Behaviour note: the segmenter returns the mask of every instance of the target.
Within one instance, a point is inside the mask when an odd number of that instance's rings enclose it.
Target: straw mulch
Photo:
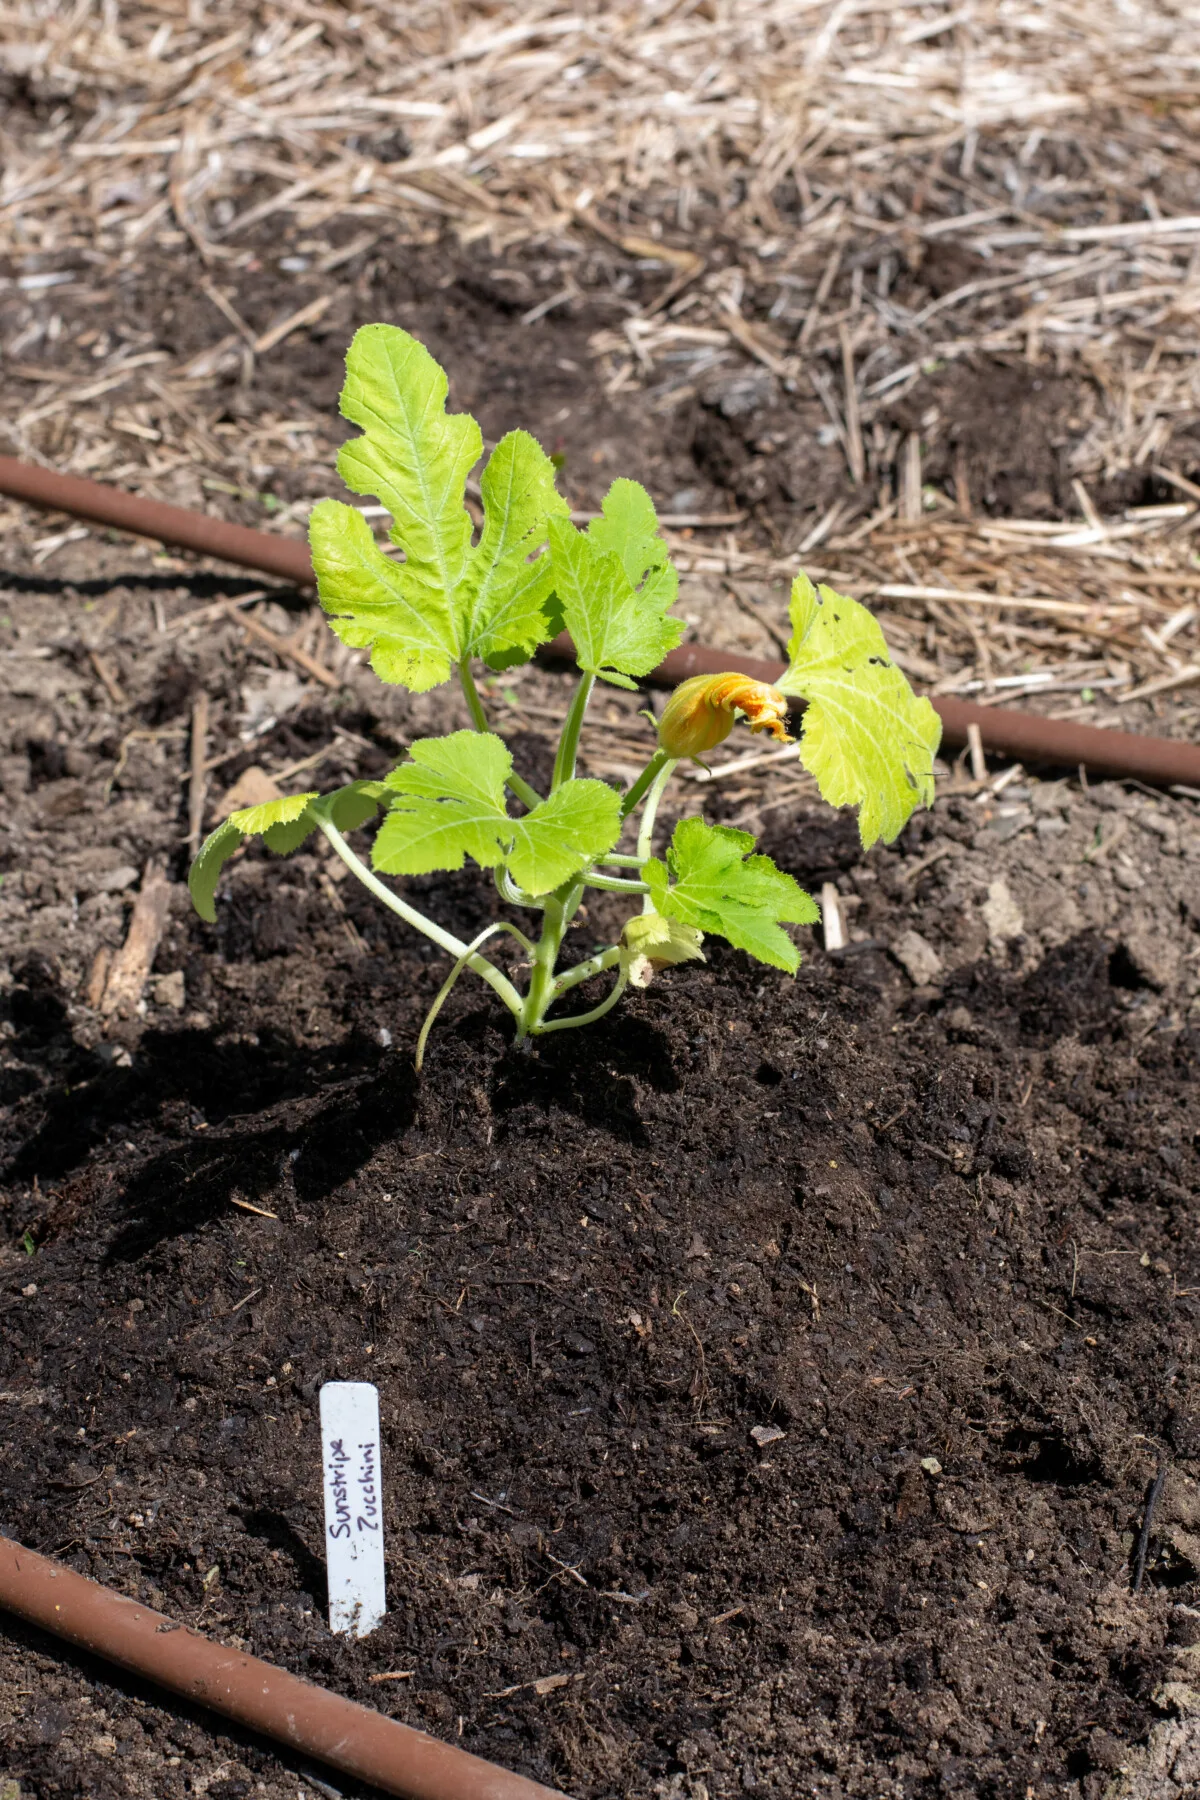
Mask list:
[[[887,613],[902,661],[929,687],[1001,700],[1047,694],[1072,715],[1126,721],[1117,703],[1185,694],[1200,675],[1198,404],[1200,17],[1192,6],[1063,0],[1022,8],[969,0],[652,0],[645,4],[320,4],[15,0],[0,10],[0,307],[7,378],[0,406],[3,449],[154,492],[183,465],[205,479],[209,496],[249,486],[257,458],[308,465],[331,457],[335,424],[305,405],[218,431],[214,384],[223,370],[270,356],[318,323],[345,268],[381,242],[421,249],[446,236],[484,256],[549,255],[559,273],[527,321],[578,304],[581,261],[599,246],[639,278],[620,323],[592,335],[596,379],[611,392],[643,390],[649,418],[686,406],[715,370],[758,369],[783,404],[820,405],[823,438],[845,459],[845,498],[796,524],[751,517],[731,535],[680,541],[684,574],[771,585],[800,552]],[[942,443],[955,371],[1000,364],[1077,381],[1082,407],[1070,448],[1070,518],[984,516],[964,463],[932,484],[925,472]],[[106,332],[83,349],[60,342],[64,319],[145,259],[173,255],[214,298],[212,349],[181,364],[96,310]],[[237,282],[267,231],[281,244],[317,244],[307,265],[329,288],[251,333],[236,306]],[[278,529],[300,529],[301,502],[277,518]],[[893,423],[907,396],[916,410],[907,430]],[[1185,730],[1194,714],[1172,707],[1169,729]],[[44,563],[58,548],[52,532],[34,553]]]

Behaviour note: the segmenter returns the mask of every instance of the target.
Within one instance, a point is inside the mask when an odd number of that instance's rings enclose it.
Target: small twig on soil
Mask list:
[[[263,1292],[263,1288],[259,1287],[251,1291],[232,1307],[226,1317],[231,1317],[243,1307]]]
[[[139,893],[135,901],[125,942],[113,961],[107,978],[101,1009],[105,1015],[122,1014],[127,1016],[136,1010],[166,925],[170,907],[171,887],[161,866],[152,861],[147,863]]]
[[[112,960],[112,951],[108,946],[102,945],[95,954],[87,979],[84,991],[84,1003],[95,1011],[99,1009],[103,996],[108,974]]]
[[[207,785],[206,778],[206,758],[209,712],[208,694],[202,691],[195,699],[192,711],[190,742],[190,763],[188,809],[188,844],[190,853],[194,857],[200,845]]]
[[[1162,1495],[1167,1475],[1167,1462],[1165,1456],[1160,1455],[1158,1469],[1149,1490],[1135,1556],[1132,1584],[1132,1592],[1136,1594],[1141,1591],[1154,1515]]]
[[[325,294],[315,299],[264,333],[255,340],[253,347],[256,354],[263,355],[275,347],[296,329],[316,322],[331,305],[335,296],[331,294]]]
[[[107,661],[99,652],[92,650],[88,653],[93,668],[112,704],[119,710],[125,709],[129,703],[128,697],[121,686],[115,672]]]
[[[951,1154],[925,1141],[914,1136],[911,1141],[916,1148],[949,1165],[953,1165],[955,1159]]]
[[[1115,821],[1111,829],[1096,847],[1084,853],[1082,861],[1097,866],[1111,853],[1127,834],[1129,829],[1129,820],[1122,814]]]
[[[845,398],[844,407],[848,460],[851,474],[856,484],[864,482],[866,471],[866,460],[861,428],[853,347],[849,332],[844,323],[838,326]]]
[[[680,772],[689,779],[705,785],[724,780],[752,769],[795,761],[799,755],[799,745],[789,745],[782,749],[752,753],[714,768],[697,770],[687,769]]]
[[[339,918],[348,941],[356,954],[364,956],[368,954],[368,948],[353,921],[349,916],[340,895],[327,873],[322,872],[320,879],[322,887],[331,906]]]
[[[908,524],[919,522],[923,512],[922,471],[920,434],[914,431],[907,434],[899,469],[900,483],[900,500],[899,509],[901,521]]]
[[[845,948],[846,940],[837,887],[833,883],[827,882],[822,885],[820,900],[824,947],[828,954]]]
[[[1007,787],[1017,780],[1023,772],[1023,764],[1015,763],[1002,772],[991,785],[990,792],[991,796],[995,797],[1002,793]]]
[[[271,1220],[278,1220],[279,1215],[235,1196],[230,1196],[230,1203],[243,1210]]]
[[[971,722],[967,728],[967,739],[973,780],[984,783],[989,778],[980,728],[977,723]]]
[[[691,1319],[683,1309],[681,1304],[688,1290],[684,1289],[678,1296],[670,1309],[673,1315],[682,1319],[695,1341],[699,1359],[697,1375],[692,1385],[692,1398],[697,1409],[701,1408],[708,1396],[709,1389],[705,1351],[703,1343]]]
[[[902,883],[910,884],[946,855],[957,852],[959,847],[954,840],[948,840],[940,845],[910,866],[902,870],[899,878]]]
[[[172,635],[198,625],[211,622],[235,613],[240,609],[269,597],[269,590],[256,590],[232,599],[216,602],[190,611],[166,623],[165,635]]]
[[[590,1583],[579,1573],[577,1569],[558,1558],[547,1550],[543,1552],[549,1560],[571,1577],[582,1586],[586,1588],[590,1587]]]
[[[345,1800],[344,1790],[336,1787],[332,1784],[307,1772],[301,1772],[301,1779],[316,1792],[326,1797],[326,1800]]]
[[[277,655],[292,661],[332,691],[340,691],[342,683],[339,678],[307,652],[287,639],[272,631],[252,616],[235,614],[232,605],[225,607],[227,615],[234,618],[236,623],[257,637],[275,651]]]

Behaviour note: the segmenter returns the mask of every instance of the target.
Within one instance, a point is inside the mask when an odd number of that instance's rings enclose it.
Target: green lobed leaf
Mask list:
[[[799,964],[799,953],[779,922],[814,923],[819,917],[819,907],[797,883],[764,855],[748,855],[756,841],[750,834],[692,817],[678,823],[665,862],[653,858],[643,872],[658,914],[722,937],[759,960],[794,974]]]
[[[215,922],[215,891],[223,866],[236,852],[244,841],[242,834],[227,819],[205,839],[192,863],[188,877],[188,887],[196,911],[200,917],[209,923]]]
[[[861,603],[799,575],[793,583],[790,612],[793,631],[786,674],[775,684],[785,693],[806,699],[800,759],[817,781],[823,797],[834,806],[858,804],[860,835],[864,846],[894,839],[919,804],[931,805],[934,795],[933,759],[941,740],[941,721],[929,700],[915,696],[901,671],[891,661],[880,625]]]
[[[320,600],[335,634],[351,648],[369,649],[372,668],[379,679],[421,693],[448,680],[455,648],[449,609],[437,590],[416,586],[406,574],[407,564],[394,564],[376,544],[368,523],[355,508],[332,500],[321,500],[310,515],[309,540]]]
[[[466,478],[483,450],[479,427],[470,415],[446,414],[446,374],[420,342],[393,325],[370,325],[356,333],[349,350],[341,406],[345,416],[364,430],[339,452],[338,470],[353,492],[377,496],[393,515],[392,540],[406,552],[402,563],[386,557],[357,509],[326,500],[313,509],[310,540],[321,601],[338,636],[353,647],[370,649],[372,666],[381,679],[423,691],[447,679],[453,663],[478,654],[498,668],[526,659],[557,627],[550,612],[552,577],[548,556],[535,554],[545,542],[547,519],[568,512],[567,504],[556,491],[554,465],[528,433],[510,432],[495,447],[481,479],[485,516],[480,542],[472,545],[473,523],[464,503]]]
[[[202,845],[189,871],[188,885],[196,912],[209,923],[215,922],[215,890],[224,864],[234,855],[249,835],[264,835],[270,848],[283,855],[298,847],[316,827],[316,820],[309,815],[309,803],[318,796],[313,792],[287,797],[234,812],[213,831]]]
[[[383,782],[359,779],[323,797],[314,804],[313,811],[326,815],[342,833],[359,828],[370,820],[388,796],[388,790]]]
[[[392,541],[405,548],[405,575],[414,592],[431,592],[443,600],[455,590],[464,573],[471,545],[472,523],[463,503],[466,478],[483,451],[481,428],[469,414],[446,414],[448,376],[421,342],[397,327],[374,323],[357,330],[347,355],[347,372],[339,406],[345,417],[362,428],[363,435],[344,444],[338,456],[338,472],[352,492],[379,497],[393,517]]]
[[[460,869],[468,855],[486,868],[503,862],[502,834],[507,818],[503,787],[512,767],[512,757],[498,736],[462,730],[441,738],[417,740],[410,746],[410,758],[384,778],[395,799],[377,834],[372,855],[373,865],[382,872],[411,874]]]
[[[522,818],[510,818],[503,789],[513,767],[510,752],[498,736],[462,730],[441,738],[417,740],[411,747],[411,759],[390,773],[385,784],[395,798],[375,840],[373,866],[385,873],[412,874],[461,869],[467,855],[486,868],[505,863],[517,884],[530,894],[547,893],[613,847],[620,833],[620,796],[605,784],[594,780],[569,780]]]
[[[580,871],[589,862],[613,849],[621,833],[621,800],[617,791],[598,779],[574,778],[567,780],[522,819],[514,822],[514,844],[506,861],[515,882],[528,893],[536,895],[549,892]]]
[[[611,485],[602,503],[602,515],[588,524],[586,535],[603,552],[617,555],[631,587],[641,590],[641,598],[665,609],[674,604],[678,591],[678,574],[670,560],[667,546],[659,534],[658,518],[651,497],[639,483],[627,478],[618,478]]]
[[[483,531],[456,596],[458,655],[478,655],[491,664],[507,667],[528,657],[552,632],[547,606],[554,582],[549,555],[530,556],[546,539],[548,519],[569,514],[568,502],[555,490],[555,468],[534,438],[522,431],[514,431],[499,440],[480,478],[485,514]]]
[[[373,816],[387,790],[379,782],[357,781],[322,797],[316,791],[285,797],[234,812],[204,841],[189,871],[188,883],[195,910],[211,924],[215,919],[215,890],[222,868],[250,836],[261,835],[268,849],[279,856],[293,853],[317,830],[320,816],[328,818],[342,831],[354,830]]]
[[[646,676],[683,636],[683,622],[665,616],[677,592],[677,575],[656,532],[657,519],[648,495],[633,481],[615,482],[604,502],[604,515],[581,533],[562,517],[549,523],[554,585],[563,620],[574,642],[579,667],[617,685],[632,689],[636,684],[630,677]]]

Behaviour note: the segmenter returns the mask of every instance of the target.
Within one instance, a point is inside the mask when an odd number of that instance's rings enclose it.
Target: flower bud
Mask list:
[[[776,688],[734,672],[690,677],[673,690],[658,724],[658,745],[674,758],[695,757],[715,747],[730,734],[738,711],[743,715],[753,732],[768,731],[778,743],[793,742],[786,729],[787,700]]]
[[[699,929],[666,919],[653,911],[630,918],[625,925],[621,942],[622,960],[630,985],[636,988],[646,988],[658,972],[667,967],[689,960],[707,961],[701,949],[703,934]]]

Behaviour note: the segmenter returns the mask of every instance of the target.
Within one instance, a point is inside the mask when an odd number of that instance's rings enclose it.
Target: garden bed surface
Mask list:
[[[851,824],[802,809],[765,846],[809,885],[838,881],[858,940],[834,958],[813,945],[795,982],[713,944],[708,967],[673,972],[595,1029],[514,1054],[501,1018],[461,989],[417,1079],[410,1046],[442,967],[347,887],[340,919],[324,902],[317,855],[285,865],[252,853],[236,867],[215,934],[178,907],[157,967],[184,973],[186,1012],[160,1007],[103,1038],[46,956],[24,954],[10,989],[9,1235],[4,1268],[4,1526],[23,1541],[261,1655],[580,1795],[1100,1793],[1171,1710],[1162,1697],[1196,1594],[1196,1034],[1178,1014],[1197,831],[1185,804],[1035,783],[1019,832],[967,796],[943,802],[893,849],[860,856]],[[33,1795],[293,1795],[298,1780],[269,1752],[7,1623],[5,1763]],[[362,1645],[331,1640],[324,1623],[316,1391],[335,1378],[377,1381],[382,1399],[391,1612]],[[432,877],[410,884],[459,932],[475,931],[495,903],[485,884]],[[1171,1469],[1140,1596],[1130,1594],[1134,1542],[1159,1454]],[[1121,818],[1136,888],[1078,860]],[[1023,926],[995,914],[997,872]]]
[[[708,966],[675,970],[593,1030],[513,1054],[503,1018],[464,983],[439,1022],[419,1081],[411,1049],[446,966],[314,851],[282,864],[254,847],[227,872],[214,930],[190,914],[184,893],[190,703],[209,696],[209,821],[252,764],[296,788],[382,773],[415,736],[466,722],[454,699],[382,689],[282,590],[257,616],[324,659],[343,685],[333,697],[216,609],[259,583],[27,518],[6,539],[1,941],[5,964],[0,1527],[205,1630],[588,1800],[924,1796],[1183,1796],[1197,1777],[1193,1635],[1200,1573],[1200,1407],[1196,1392],[1200,824],[1189,799],[1021,776],[999,794],[971,791],[961,771],[896,847],[861,855],[852,821],[822,813],[795,772],[677,790],[676,806],[747,828],[808,887],[839,887],[851,944],[831,958],[809,932],[795,982],[711,943]],[[694,394],[597,393],[588,337],[663,277],[574,261],[584,298],[528,327],[522,312],[564,279],[555,261],[387,247],[298,282],[269,257],[239,273],[236,304],[256,331],[319,287],[333,298],[313,335],[185,389],[189,455],[155,470],[156,492],[294,532],[312,495],[332,490],[333,403],[352,326],[393,317],[426,336],[490,435],[522,422],[568,456],[564,486],[588,511],[615,474],[637,474],[679,518],[740,516],[753,558],[701,525],[685,545],[682,610],[705,640],[771,655],[784,626],[782,552],[838,497],[865,517],[817,398],[734,362],[697,374]],[[0,1635],[0,1767],[37,1800],[290,1800],[314,1781],[284,1755],[5,1620]],[[1092,388],[988,359],[931,373],[887,432],[912,431],[937,402],[945,431],[925,470],[989,508],[1063,513]],[[362,1645],[331,1640],[323,1620],[317,1390],[332,1378],[374,1379],[382,1398],[391,1613]],[[188,369],[226,328],[179,248],[136,256],[102,305]],[[101,1016],[96,959],[121,945],[144,868],[161,859],[175,887],[141,1011]],[[561,676],[514,670],[487,700],[533,773],[568,692]],[[582,745],[584,772],[625,780],[651,744],[637,696],[605,695]],[[409,882],[434,915],[468,938],[495,915],[494,890],[469,876]],[[102,302],[62,286],[46,354],[77,375]],[[1193,729],[1186,698],[1115,708],[1098,687],[1085,716],[1170,733]],[[912,607],[905,664],[931,681],[959,622]],[[853,529],[828,549],[844,586],[901,574]],[[1091,489],[1104,510],[1162,496],[1137,469]],[[1165,1467],[1140,1594],[1130,1592],[1148,1490]],[[602,896],[570,943],[582,957],[621,911]],[[129,414],[136,444],[182,428],[175,413]],[[909,536],[976,530],[944,506]]]

